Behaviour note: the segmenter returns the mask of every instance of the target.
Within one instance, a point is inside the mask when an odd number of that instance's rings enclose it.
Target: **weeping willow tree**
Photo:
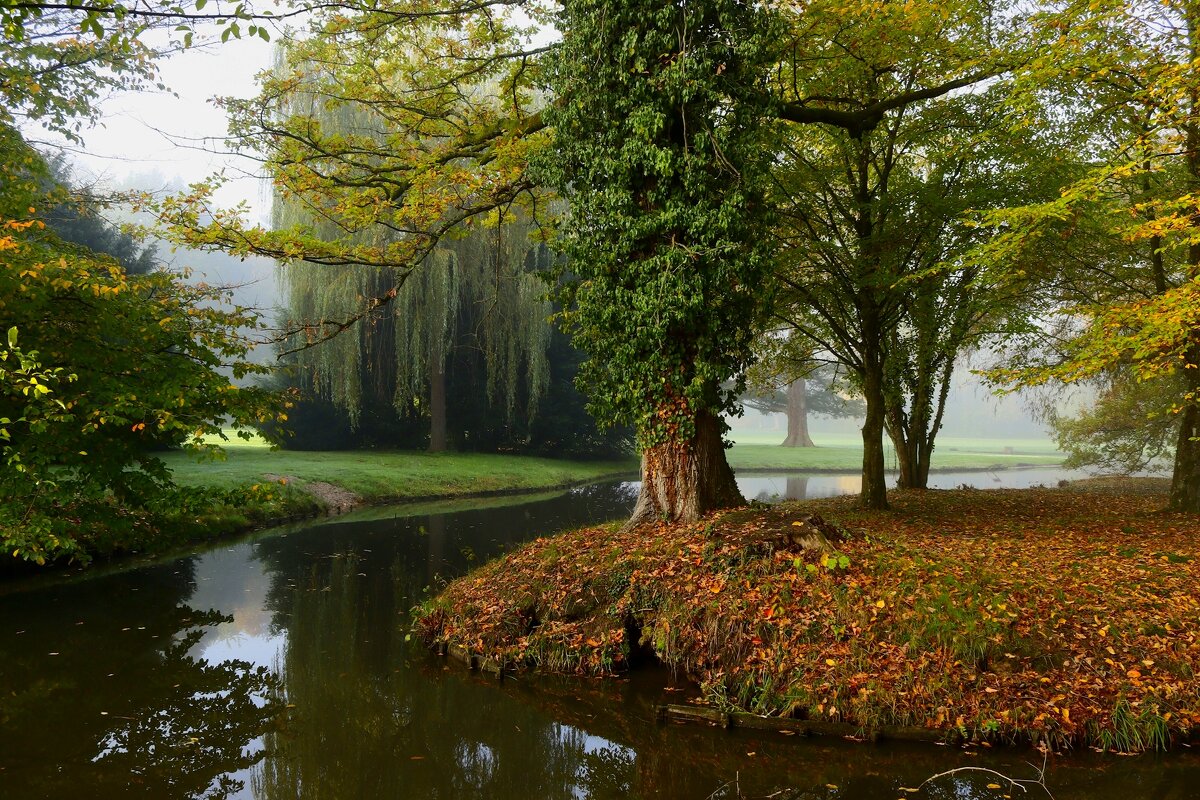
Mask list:
[[[289,328],[310,329],[322,320],[342,318],[361,305],[362,298],[396,293],[391,303],[344,334],[292,354],[313,393],[345,411],[356,428],[365,403],[387,399],[400,416],[416,415],[429,418],[429,450],[442,451],[447,445],[447,375],[454,364],[469,370],[471,362],[483,364],[482,381],[472,381],[485,395],[487,405],[511,427],[522,420],[531,424],[548,381],[549,309],[542,282],[530,268],[544,253],[530,238],[527,224],[508,220],[491,229],[470,229],[428,255],[421,269],[399,284],[391,270],[358,266],[338,269],[301,262],[281,270],[286,296]],[[297,213],[288,203],[276,202],[278,215]],[[299,333],[290,348],[302,347],[304,333]]]
[[[299,259],[281,267],[281,282],[286,296],[285,329],[294,332],[285,346],[311,392],[347,414],[352,428],[357,428],[365,405],[385,401],[402,417],[428,418],[430,451],[447,449],[448,373],[453,366],[484,372],[461,382],[484,393],[489,415],[501,417],[510,429],[520,421],[530,425],[549,380],[550,307],[538,271],[547,267],[548,252],[535,236],[532,221],[513,203],[447,230],[414,270],[381,264],[328,265]],[[303,118],[306,127],[357,142],[364,152],[388,147],[388,118],[367,104],[333,102],[323,88],[335,83],[349,66],[305,61],[302,69],[294,69],[288,49],[281,49],[275,71],[303,75],[276,98],[282,119]],[[410,233],[383,223],[357,225],[345,202],[323,204],[297,192],[277,188],[272,211],[274,229],[302,228],[318,239],[385,251]],[[362,316],[350,329],[330,337],[329,322]],[[389,298],[373,314],[358,314],[368,298]]]

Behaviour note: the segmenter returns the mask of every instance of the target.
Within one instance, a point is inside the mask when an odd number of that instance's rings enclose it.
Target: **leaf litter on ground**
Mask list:
[[[592,527],[540,538],[454,582],[418,612],[418,628],[430,644],[458,646],[509,669],[527,669],[595,676],[619,674],[649,654],[698,682],[703,702],[723,710],[854,723],[867,733],[888,726],[918,726],[981,741],[1025,741],[1129,751],[1163,749],[1200,731],[1200,517],[1162,512],[1163,497],[1109,486],[1101,493],[1059,489],[896,492],[892,512],[863,511],[849,497],[725,511],[693,524],[657,525],[626,532],[617,525]],[[845,533],[832,553],[797,549],[787,532],[815,512]]]

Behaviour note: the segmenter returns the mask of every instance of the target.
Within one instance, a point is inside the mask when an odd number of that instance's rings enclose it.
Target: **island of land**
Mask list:
[[[699,692],[692,710],[672,708],[677,716],[785,730],[825,730],[859,734],[1089,746],[1127,752],[1160,749],[1192,739],[1200,727],[1200,595],[1200,521],[1193,515],[1164,512],[1164,482],[1155,479],[1087,480],[1060,488],[894,492],[892,511],[863,511],[853,496],[712,513],[701,521],[626,528],[619,522],[540,538],[454,582],[418,610],[416,628],[432,647],[499,674],[526,669],[600,677],[619,674],[647,661],[659,662],[694,680]],[[809,536],[814,529],[826,533],[820,547]]]

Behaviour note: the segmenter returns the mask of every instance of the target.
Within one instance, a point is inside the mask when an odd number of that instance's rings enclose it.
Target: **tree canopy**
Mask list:
[[[1169,411],[1178,417],[1176,504],[1186,508],[1198,494],[1200,419],[1192,376],[1197,361],[1195,193],[1200,147],[1195,120],[1195,9],[1187,2],[1056,4],[955,0],[927,4],[822,0],[795,5],[709,0],[662,8],[631,0],[567,3],[388,0],[285,7],[304,27],[281,41],[280,68],[263,77],[259,97],[226,101],[234,146],[263,165],[285,207],[299,210],[284,226],[253,226],[242,210],[213,207],[214,180],[155,207],[179,242],[198,247],[272,256],[329,289],[349,275],[388,275],[372,284],[351,280],[336,309],[322,307],[284,332],[317,346],[391,305],[430,312],[429,291],[455,274],[446,255],[468,226],[502,226],[514,215],[543,223],[565,256],[561,317],[588,355],[580,376],[600,420],[633,424],[643,450],[646,493],[634,519],[685,518],[739,499],[721,449],[722,414],[731,413],[768,303],[818,351],[848,367],[865,399],[863,502],[884,508],[882,436],[893,438],[908,486],[923,486],[957,356],[1005,334],[1009,343],[1072,328],[1068,346],[1003,366],[992,375],[1015,386],[1123,373],[1138,381],[1185,375]],[[9,4],[4,11],[19,44],[49,18],[49,6]],[[131,24],[161,13],[102,4],[69,12]],[[53,120],[27,83],[10,89],[22,108]],[[266,13],[239,5],[229,18],[256,23]],[[1133,275],[1144,259],[1143,276],[1104,291],[1105,277]],[[38,55],[30,51],[16,71],[33,74]],[[186,22],[194,10],[173,7],[167,17]],[[86,23],[98,43],[121,41]],[[149,80],[133,61],[128,80]]]

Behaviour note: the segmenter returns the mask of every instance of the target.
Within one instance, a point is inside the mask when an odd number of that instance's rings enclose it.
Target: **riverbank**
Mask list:
[[[272,450],[262,441],[227,443],[223,459],[199,461],[180,451],[160,455],[178,486],[148,508],[128,513],[128,523],[115,529],[99,525],[77,532],[87,560],[111,560],[133,555],[156,555],[279,524],[346,511],[361,506],[492,496],[563,489],[617,476],[637,474],[636,460],[584,462],[492,454],[394,451],[352,451],[308,452]],[[0,559],[0,576],[25,574],[39,568],[17,559]]]
[[[192,531],[189,538],[196,540],[238,532],[267,524],[328,513],[342,513],[358,506],[491,496],[560,489],[611,477],[636,473],[636,461],[579,462],[520,456],[471,453],[431,453],[416,451],[283,451],[253,444],[227,447],[223,460],[199,462],[174,453],[165,458],[177,484],[214,499],[212,506],[177,515],[176,524]]]
[[[1200,727],[1200,518],[1161,512],[1163,496],[1087,486],[1065,489],[896,492],[892,513],[864,512],[848,497],[732,511],[693,525],[660,526],[625,534],[615,524],[542,538],[454,583],[421,610],[417,628],[432,645],[476,657],[489,667],[598,675],[618,674],[650,656],[698,682],[703,705],[721,714],[740,712],[780,719],[846,723],[865,736],[887,728],[924,730],[969,739],[1143,751],[1191,739]],[[802,550],[793,536],[815,512],[841,530],[830,552]]]

